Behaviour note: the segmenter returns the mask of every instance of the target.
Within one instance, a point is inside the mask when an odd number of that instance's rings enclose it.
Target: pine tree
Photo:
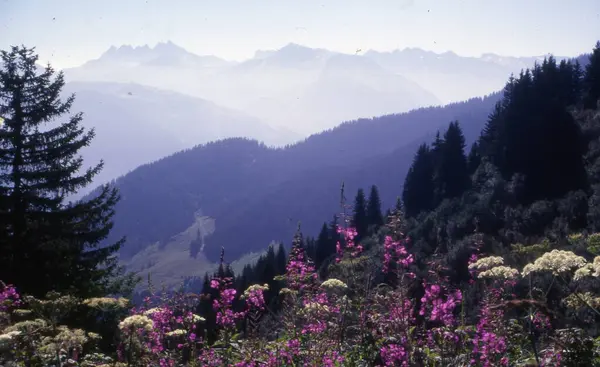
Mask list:
[[[327,223],[323,223],[316,242],[316,247],[315,266],[319,271],[321,277],[325,279],[327,272],[327,266],[329,265],[329,261],[336,252],[336,247],[335,243],[331,237],[329,229]]]
[[[329,232],[330,236],[334,241],[335,242],[339,238],[338,231],[338,216],[336,215],[334,215],[331,221],[330,223],[329,221]]]
[[[363,189],[359,189],[355,198],[353,214],[351,225],[355,228],[357,232],[357,236],[356,240],[359,241],[367,235],[368,227],[367,209],[366,207],[367,203]]]
[[[384,224],[381,209],[381,202],[377,186],[373,185],[371,189],[367,205],[367,216],[368,226],[373,228],[375,231]]]
[[[253,280],[253,270],[251,265],[250,264],[246,264],[243,268],[241,275],[241,276],[236,277],[236,289],[240,292],[241,292],[245,291],[248,287],[249,286],[254,283]]]
[[[307,236],[304,242],[304,248],[306,256],[307,256],[313,260],[315,259],[317,249],[316,248],[316,243],[315,239],[309,236]]]
[[[435,139],[431,145],[430,152],[431,162],[433,169],[432,179],[434,188],[432,200],[432,206],[434,207],[438,205],[443,199],[444,193],[445,191],[443,179],[439,176],[441,163],[443,158],[443,154],[442,150],[444,145],[444,140],[440,137],[440,133],[441,132],[437,131]]]
[[[394,209],[395,212],[404,212],[404,206],[401,197],[397,197],[396,203]]]
[[[467,189],[469,178],[467,159],[464,152],[465,146],[465,139],[458,122],[456,121],[450,124],[444,136],[443,143],[440,148],[440,154],[436,177],[438,179],[436,183],[440,185],[437,189],[441,199],[452,198],[460,195]]]
[[[334,215],[331,221],[328,226],[328,230],[329,236],[331,242],[331,246],[335,249],[332,251],[336,252],[337,250],[337,245],[338,241],[340,241],[341,237],[339,233],[338,232],[338,216]]]
[[[285,273],[286,272],[287,260],[287,254],[284,247],[283,243],[280,243],[278,247],[277,253],[276,256],[276,271],[277,275],[281,275]]]
[[[262,284],[267,283],[271,283],[276,275],[276,256],[274,246],[270,245],[265,256],[265,265],[262,270],[262,274],[260,274],[260,283]]]
[[[600,100],[600,41],[598,41],[590,57],[589,62],[585,70],[585,74],[583,79],[584,95],[584,108],[593,109],[597,107],[598,100]]]
[[[429,210],[433,208],[434,190],[434,186],[433,179],[434,169],[431,151],[426,144],[422,144],[415,155],[413,162],[406,176],[403,189],[402,200],[406,217],[413,217],[424,211]]]
[[[102,168],[102,162],[80,173],[83,166],[82,158],[78,154],[79,150],[89,145],[94,137],[94,131],[81,128],[82,114],[78,113],[61,122],[57,121],[69,112],[74,100],[74,95],[61,102],[60,94],[64,84],[63,72],[56,74],[50,65],[40,72],[36,64],[38,58],[33,49],[13,46],[10,51],[2,51],[0,55],[0,115],[5,120],[0,130],[0,220],[3,224],[0,229],[0,279],[18,286],[21,291],[36,296],[42,296],[50,290],[71,293],[83,297],[98,296],[124,291],[133,285],[132,277],[121,277],[122,271],[115,256],[124,241],[105,246],[101,244],[111,230],[115,204],[118,200],[117,190],[104,186],[92,200],[66,203],[66,198],[91,183],[94,177]]]
[[[471,147],[467,160],[468,174],[471,175],[476,171],[479,166],[481,162],[481,156],[479,150],[479,144],[476,142],[474,142]]]

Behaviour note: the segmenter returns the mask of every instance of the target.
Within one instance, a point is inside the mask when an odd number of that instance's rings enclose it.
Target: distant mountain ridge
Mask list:
[[[141,65],[152,65],[157,66],[166,65],[184,67],[191,67],[195,66],[208,67],[224,66],[234,63],[212,55],[200,56],[192,53],[177,45],[170,41],[158,43],[152,48],[147,45],[134,47],[129,45],[123,45],[119,47],[112,46],[97,59],[89,61],[83,66],[104,61],[130,63]]]
[[[425,108],[406,113],[352,121],[311,137],[290,147],[272,149],[248,139],[228,139],[203,145],[177,153],[150,164],[144,165],[115,181],[123,200],[118,204],[115,225],[111,238],[127,235],[127,244],[120,255],[134,270],[153,271],[165,274],[162,252],[176,247],[180,257],[185,248],[179,233],[188,233],[198,220],[212,220],[211,233],[197,232],[204,246],[196,261],[182,260],[182,268],[171,265],[169,278],[200,275],[209,268],[206,260],[215,261],[222,245],[231,261],[251,252],[261,251],[272,241],[290,241],[299,221],[305,233],[314,233],[323,222],[339,211],[339,190],[341,183],[345,183],[347,196],[350,201],[358,188],[375,184],[379,186],[385,207],[392,206],[401,191],[404,175],[410,164],[415,147],[456,118],[460,121],[470,142],[474,140],[497,99],[498,94],[442,107]]]
[[[92,145],[83,149],[84,162],[97,163],[102,159],[106,162],[104,168],[95,179],[96,184],[104,183],[116,178],[143,164],[151,162],[181,150],[211,141],[232,137],[245,136],[278,146],[301,138],[285,131],[273,129],[256,118],[237,111],[216,105],[212,102],[173,92],[130,83],[68,82],[63,91],[65,96],[72,93],[77,95],[71,112],[84,111],[83,126],[96,129],[96,137]]]
[[[372,59],[392,71],[405,76],[432,92],[444,103],[449,103],[487,94],[500,89],[511,74],[517,74],[522,70],[531,66],[536,62],[542,61],[546,55],[530,57],[506,57],[490,53],[484,54],[480,57],[464,57],[452,52],[436,53],[415,48],[408,48],[390,52],[366,51],[365,57]],[[559,61],[568,57],[556,56]]]
[[[412,81],[396,76],[367,59],[347,56],[326,50],[309,48],[294,44],[290,44],[276,51],[263,53],[260,57],[239,63],[230,63],[224,60],[208,60],[209,56],[197,56],[172,43],[165,43],[152,48],[148,46],[134,47],[128,46],[112,47],[99,58],[76,68],[65,70],[67,81],[103,81],[133,83],[171,90],[212,101],[220,105],[245,112],[275,127],[293,131],[305,136],[333,127],[341,121],[362,117],[370,117],[384,114],[403,112],[420,107],[440,104],[439,100],[431,93]],[[344,101],[347,106],[357,106],[356,96],[369,96],[363,102],[359,114],[328,106],[333,93],[337,101]],[[373,68],[379,68],[375,77],[387,82],[371,81]],[[369,101],[388,100],[394,103],[369,105]],[[344,84],[340,79],[352,80],[351,88]],[[344,63],[336,63],[335,59],[349,57]],[[335,73],[339,78],[325,77]]]
[[[171,42],[166,42],[153,46],[130,46],[112,47],[100,57],[77,68],[65,70],[67,80],[129,82],[171,90],[212,101],[222,106],[239,110],[256,117],[273,127],[283,128],[305,136],[333,127],[341,121],[405,112],[417,108],[451,103],[489,94],[500,89],[511,73],[517,73],[542,57],[505,57],[489,53],[477,58],[460,56],[452,52],[438,53],[411,48],[389,52],[368,51],[364,53],[348,54],[291,43],[274,50],[258,50],[252,58],[241,62],[232,62],[213,56],[198,56]]]

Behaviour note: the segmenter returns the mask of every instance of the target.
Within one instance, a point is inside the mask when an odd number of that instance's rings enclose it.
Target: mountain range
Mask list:
[[[170,42],[153,46],[128,46],[112,47],[99,57],[79,67],[65,70],[68,81],[105,81],[140,84],[175,91],[211,101],[219,105],[245,112],[272,126],[283,127],[305,136],[333,127],[341,122],[358,118],[405,112],[415,108],[445,104],[491,93],[500,89],[511,73],[516,73],[543,57],[503,57],[492,54],[485,54],[478,58],[460,56],[450,52],[439,54],[418,49],[407,49],[390,52],[367,51],[363,54],[348,55],[323,49],[315,49],[291,43],[277,50],[257,51],[251,59],[241,62],[232,62],[213,56],[198,56]]]
[[[80,67],[64,70],[67,82],[66,91],[78,93],[73,111],[85,111],[85,127],[96,127],[96,143],[86,150],[84,157],[89,163],[104,158],[106,167],[95,183],[103,183],[122,175],[141,164],[147,163],[186,148],[227,137],[245,137],[258,140],[270,146],[284,146],[335,126],[344,121],[405,112],[415,108],[449,103],[487,94],[499,90],[509,75],[538,61],[539,57],[516,58],[487,54],[479,58],[463,57],[450,52],[439,54],[418,49],[407,49],[390,52],[368,51],[361,55],[351,55],[292,44],[276,50],[258,50],[251,59],[241,62],[233,62],[214,56],[198,56],[171,42],[153,46],[113,46],[95,60],[91,60]]]
[[[95,179],[96,184],[104,183],[116,178],[143,164],[153,161],[178,151],[211,141],[231,137],[246,136],[262,141],[269,145],[280,145],[300,138],[293,133],[270,127],[256,118],[235,110],[219,106],[211,102],[179,93],[157,89],[141,85],[105,82],[68,82],[63,91],[65,96],[72,93],[77,94],[72,110],[74,112],[84,111],[83,125],[87,128],[94,128],[96,133],[95,143],[81,150],[85,161],[92,165],[104,159],[105,167]],[[82,190],[79,195],[86,194]]]

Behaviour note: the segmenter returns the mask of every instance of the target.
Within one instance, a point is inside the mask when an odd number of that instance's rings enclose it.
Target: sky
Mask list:
[[[348,53],[371,49],[382,51],[415,47],[438,52],[452,51],[462,56],[479,56],[485,52],[508,56],[536,56],[550,53],[560,56],[574,56],[590,51],[600,36],[600,0],[307,0],[18,0],[0,0],[0,49],[20,44],[36,48],[41,60],[59,68],[75,67],[98,57],[112,45],[154,45],[159,42],[171,41],[198,55],[215,55],[231,60],[243,60],[252,57],[256,50],[277,49],[291,42]]]

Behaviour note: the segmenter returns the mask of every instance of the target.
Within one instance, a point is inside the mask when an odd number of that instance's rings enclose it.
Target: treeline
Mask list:
[[[422,144],[417,151],[412,165],[407,174],[403,188],[402,197],[406,216],[413,217],[420,213],[434,208],[445,199],[453,198],[462,194],[469,186],[470,182],[469,178],[470,168],[477,164],[476,157],[470,157],[469,162],[464,152],[465,139],[458,122],[451,122],[443,137],[438,133],[431,147],[427,144]]]
[[[388,207],[401,194],[397,191],[412,158],[406,152],[416,139],[420,140],[445,122],[459,119],[468,142],[477,136],[489,111],[498,99],[498,94],[443,106],[424,108],[405,113],[364,119],[343,124],[336,128],[313,136],[288,148],[276,150],[246,139],[227,139],[195,147],[137,168],[115,182],[122,197],[116,208],[115,224],[106,242],[116,241],[125,236],[128,242],[120,250],[121,259],[129,259],[153,243],[168,244],[173,236],[189,228],[199,210],[219,223],[214,233],[206,237],[203,253],[213,262],[218,262],[220,247],[225,245],[228,259],[238,258],[249,252],[262,251],[273,240],[284,241],[293,237],[298,220],[306,233],[317,234],[323,222],[338,210],[339,201],[336,194],[342,179],[346,182],[347,193],[354,195],[359,187],[364,187],[366,195],[371,184],[376,184],[380,191],[382,202]],[[192,254],[199,248],[194,246]]]
[[[342,223],[336,214],[329,223],[324,222],[317,237],[315,238],[308,236],[303,244],[307,254],[313,260],[317,270],[322,278],[326,278],[328,273],[327,269],[334,259],[336,252],[336,246],[341,240],[338,230],[339,226],[345,226],[349,225],[356,229],[357,233],[356,241],[359,241],[377,233],[380,227],[383,226],[385,219],[382,211],[380,195],[377,186],[371,185],[368,200],[362,187],[358,190],[354,200],[354,204],[350,213],[344,213],[349,219],[349,223]],[[340,203],[343,208],[345,205],[345,198]]]

